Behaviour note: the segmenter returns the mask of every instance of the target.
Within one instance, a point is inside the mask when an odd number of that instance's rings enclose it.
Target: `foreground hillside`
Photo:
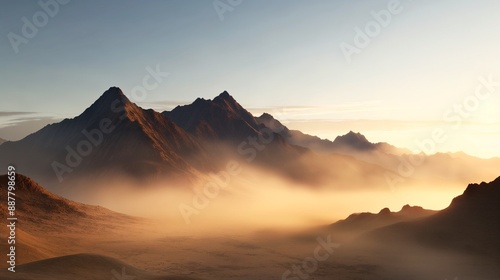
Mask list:
[[[500,216],[500,177],[493,182],[477,184],[470,184],[461,196],[456,197],[452,202],[449,207],[428,218],[417,221],[397,224],[392,226],[382,228],[368,234],[365,238],[372,238],[381,246],[386,243],[417,241],[422,245],[432,248],[464,253],[476,254],[480,256],[490,256],[500,259]]]
[[[100,255],[88,254],[77,254],[43,260],[19,266],[16,273],[0,272],[0,276],[7,277],[2,279],[21,280],[64,280],[68,279],[79,280],[107,280],[111,279],[120,280],[130,280],[134,279],[147,280],[195,280],[199,278],[159,275],[138,269],[116,259]]]
[[[114,212],[99,206],[93,206],[74,202],[51,193],[29,178],[17,173],[15,194],[16,202],[15,216],[18,220],[18,225],[16,229],[17,243],[16,249],[18,254],[17,263],[21,264],[46,258],[74,252],[79,246],[84,246],[85,242],[75,244],[74,240],[84,234],[89,241],[99,238],[105,239],[111,237],[117,233],[121,234],[125,231],[130,230],[131,226],[142,223],[140,219]],[[7,198],[7,176],[3,174],[0,178],[0,197]],[[0,208],[0,219],[6,220],[8,211],[6,203],[1,203]],[[2,261],[1,268],[7,265]]]
[[[412,272],[416,275],[457,275],[462,275],[464,279],[498,279],[500,275],[500,269],[497,264],[500,260],[500,200],[500,177],[490,183],[470,184],[462,194],[454,199],[449,207],[431,216],[417,220],[397,223],[368,231],[348,245],[352,253],[368,256],[382,255],[392,269],[400,263],[406,263],[406,267],[400,268],[407,272]],[[403,275],[401,270],[400,274],[396,273],[394,277]]]

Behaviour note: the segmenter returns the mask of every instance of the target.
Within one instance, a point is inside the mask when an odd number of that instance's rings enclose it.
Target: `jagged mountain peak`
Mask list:
[[[494,182],[477,184],[469,184],[463,194],[453,199],[450,206],[427,217],[420,219],[378,228],[366,234],[359,239],[355,240],[356,244],[360,244],[364,249],[377,250],[382,256],[388,246],[393,246],[404,255],[414,253],[413,242],[418,242],[419,246],[451,252],[465,254],[470,254],[476,257],[493,257],[497,260],[500,256],[500,241],[498,237],[500,233],[500,176]]]
[[[257,117],[264,120],[274,120],[275,118],[270,114],[266,112],[262,113],[264,114],[261,114],[261,116]]]
[[[89,107],[79,116],[49,125],[7,148],[2,145],[0,151],[12,158],[16,154],[29,149],[31,154],[41,155],[37,157],[25,157],[15,160],[17,164],[29,172],[36,179],[45,183],[61,182],[68,177],[76,178],[90,172],[103,173],[108,171],[117,172],[124,172],[138,178],[143,178],[152,174],[165,174],[175,176],[185,175],[196,176],[197,170],[205,170],[211,168],[204,150],[190,135],[165,116],[153,110],[144,110],[129,100],[118,87],[112,87],[106,91]],[[71,169],[67,168],[68,157],[69,151],[76,151],[78,156],[75,164],[78,168]],[[90,152],[78,152],[82,144],[88,143]]]
[[[177,107],[170,111],[163,112],[164,115],[188,132],[200,137],[214,139],[238,139],[238,141],[249,136],[257,133],[258,126],[253,116],[246,110],[226,91],[224,91],[212,100],[198,98],[191,104]]]
[[[370,150],[375,148],[375,145],[369,141],[368,141],[366,137],[360,133],[356,133],[352,131],[350,131],[346,134],[341,136],[336,137],[333,143],[338,145],[340,146],[344,146],[351,147],[362,150]]]
[[[358,132],[355,132],[351,130],[346,134],[342,136],[338,136],[341,138],[346,138],[346,139],[359,141],[366,142],[370,143],[364,135]]]
[[[226,91],[224,91],[221,93],[213,99],[213,102],[218,103],[226,102],[233,103],[237,103],[235,99]]]
[[[94,117],[100,118],[107,117],[112,117],[113,115],[120,116],[120,117],[124,114],[132,112],[139,110],[138,106],[130,101],[123,93],[121,89],[117,87],[111,87],[103,93],[96,101],[81,114],[85,119],[91,119]]]
[[[481,211],[486,214],[486,213],[498,215],[498,213],[493,213],[498,211],[499,207],[497,202],[500,201],[500,176],[497,179],[489,183],[483,182],[479,184],[469,184],[463,194],[453,199],[453,200],[448,209],[462,211],[466,212],[473,211]]]
[[[234,99],[225,89],[223,92],[218,95],[215,99],[231,99],[235,100]]]
[[[224,91],[212,100],[212,102],[221,106],[228,110],[230,110],[238,114],[242,114],[243,110],[246,112],[241,105],[226,91]]]
[[[476,194],[477,193],[490,191],[494,191],[499,192],[500,190],[500,177],[489,183],[483,182],[479,184],[469,184],[465,191],[463,195],[466,196],[472,196]]]
[[[211,101],[203,98],[197,97],[199,98],[195,98],[197,99],[193,102],[194,104],[198,103],[202,104],[200,103],[207,103]],[[179,107],[183,107],[181,106],[176,106]]]
[[[257,122],[264,125],[272,130],[277,133],[283,132],[284,135],[281,135],[286,138],[290,137],[287,135],[289,132],[288,128],[281,123],[281,122],[274,118],[275,117],[268,113],[264,113],[260,116],[255,118]]]
[[[224,91],[213,99],[207,99],[199,97],[195,99],[195,101],[190,104],[186,105],[182,105],[176,106],[172,111],[168,111],[162,112],[168,115],[175,111],[188,109],[201,110],[199,109],[211,108],[212,111],[216,109],[221,110],[228,110],[237,113],[244,108],[226,91]]]
[[[112,86],[101,95],[104,96],[121,97],[125,97],[124,93],[123,92],[119,87],[113,86]]]
[[[113,105],[113,103],[128,104],[132,103],[125,95],[120,88],[116,87],[111,87],[103,93],[94,103],[95,104],[106,104]]]

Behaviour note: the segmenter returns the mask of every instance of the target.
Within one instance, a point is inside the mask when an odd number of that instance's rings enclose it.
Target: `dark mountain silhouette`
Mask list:
[[[22,171],[56,191],[54,182],[60,182],[67,179],[92,178],[116,173],[137,178],[148,178],[165,175],[191,182],[202,177],[208,172],[216,172],[231,159],[238,157],[245,162],[274,171],[290,179],[318,185],[328,184],[343,187],[357,185],[369,187],[387,186],[386,175],[390,170],[397,174],[404,151],[385,143],[371,143],[362,134],[351,132],[332,141],[305,134],[295,130],[290,130],[268,113],[255,118],[225,91],[212,100],[198,99],[191,104],[177,107],[169,112],[158,113],[152,110],[144,110],[128,100],[119,88],[112,87],[79,116],[49,125],[19,141],[3,143],[0,147],[0,166],[15,165]],[[473,160],[462,155],[457,158],[435,155],[424,157],[425,164],[417,168],[413,177],[427,180],[456,178],[469,182],[480,175],[484,178],[490,177],[500,159],[483,160],[479,159]]]
[[[493,179],[498,175],[497,167],[500,166],[500,158],[481,159],[462,153],[446,153],[426,154],[422,152],[416,154],[406,149],[401,149],[384,142],[372,143],[362,134],[351,131],[344,135],[336,137],[333,141],[306,134],[296,130],[289,129],[269,114],[265,113],[259,117],[256,117],[257,122],[271,128],[279,133],[288,143],[310,149],[318,153],[327,154],[337,154],[351,156],[361,161],[377,165],[390,171],[391,179],[406,173],[411,175],[407,178],[400,177],[405,183],[418,184],[424,184],[430,182],[438,182],[442,184],[461,184],[486,178]]]
[[[243,141],[250,136],[261,135],[261,128],[252,115],[246,110],[228,93],[225,91],[212,100],[198,98],[191,104],[182,106],[178,106],[171,111],[165,111],[163,114],[191,134],[205,141],[226,141],[239,142]]]
[[[416,236],[425,243],[436,248],[443,248],[453,250],[462,250],[473,253],[494,255],[500,257],[500,221],[500,177],[490,183],[470,184],[462,195],[455,198],[450,205],[450,206],[435,216],[422,222],[420,225],[426,227],[420,232],[418,232]]]
[[[347,258],[356,258],[369,259],[385,268],[391,275],[383,279],[449,279],[450,275],[458,275],[462,278],[473,279],[498,279],[500,275],[500,269],[497,264],[500,260],[500,196],[500,177],[490,183],[470,184],[462,195],[455,197],[449,207],[431,216],[415,220],[397,223],[369,231],[345,244],[343,248]]]
[[[353,214],[344,220],[341,220],[329,226],[329,230],[333,232],[333,234],[351,238],[356,237],[368,231],[394,224],[418,219],[430,216],[438,212],[437,211],[427,210],[419,206],[404,205],[399,212],[391,212],[389,208],[384,208],[378,213],[359,213]]]
[[[348,244],[354,240],[354,244],[358,239],[360,237],[367,233],[387,226],[405,222],[418,220],[435,214],[439,211],[429,210],[425,209],[419,206],[411,206],[407,204],[398,212],[392,212],[389,208],[385,208],[377,213],[364,212],[351,214],[346,219],[340,220],[332,224],[315,228],[315,229],[300,233],[294,236],[298,240],[315,240],[319,236],[331,236],[332,239],[341,244]]]
[[[217,171],[220,166],[236,156],[246,162],[261,168],[276,172],[292,180],[319,185],[333,182],[344,187],[355,183],[360,185],[383,184],[383,169],[345,156],[331,155],[316,155],[306,148],[290,143],[281,136],[260,123],[225,91],[212,100],[198,99],[190,105],[179,106],[170,112],[158,113],[152,110],[144,110],[128,100],[119,88],[110,88],[93,104],[80,115],[72,119],[66,119],[59,123],[49,125],[19,141],[6,143],[0,147],[0,165],[5,166],[12,164],[58,193],[68,193],[60,189],[56,189],[56,182],[68,179],[88,178],[115,172],[141,178],[148,178],[154,175],[168,175],[190,181],[203,177],[207,171]],[[58,186],[62,189],[65,184]]]
[[[378,229],[371,232],[362,237],[360,242],[367,241],[378,250],[382,250],[387,244],[398,245],[400,251],[411,250],[403,244],[416,244],[437,250],[444,250],[450,252],[500,258],[500,213],[500,177],[490,183],[470,184],[462,195],[455,198],[447,208],[432,216],[416,221],[400,223]]]
[[[322,139],[316,136],[309,135],[297,130],[291,130],[289,129],[271,115],[267,113],[265,113],[260,116],[255,118],[258,123],[263,124],[279,133],[291,144],[305,147],[317,152],[328,153],[336,153],[356,156],[358,153],[371,152],[377,151],[392,155],[398,155],[408,151],[398,148],[386,143],[370,143],[364,135],[350,131],[345,135],[336,137],[335,141],[331,141],[327,139]]]
[[[0,138],[0,145],[1,145],[6,142],[7,142],[7,140]]]
[[[228,93],[225,91],[212,100],[208,100],[200,98],[196,99],[192,104],[182,106],[178,106],[171,111],[166,111],[162,113],[164,115],[188,132],[202,143],[207,146],[207,150],[211,150],[219,159],[224,158],[228,146],[233,153],[238,153],[250,159],[253,163],[262,164],[285,173],[293,173],[296,171],[284,170],[282,166],[288,162],[295,161],[308,151],[308,149],[290,144],[279,134],[275,133],[265,126],[258,123],[254,117],[245,109]],[[227,145],[222,149],[218,151],[218,147],[222,144]],[[251,141],[257,144],[250,144]]]
[[[18,166],[25,172],[44,182],[52,182],[56,178],[60,180],[84,171],[93,171],[102,172],[107,170],[124,171],[128,174],[142,175],[156,172],[160,170],[168,173],[190,175],[196,173],[196,169],[203,169],[208,168],[208,157],[202,147],[187,133],[161,114],[151,110],[144,110],[128,100],[119,88],[113,87],[108,90],[93,104],[79,116],[73,119],[66,119],[59,123],[49,125],[19,141],[6,143],[0,147],[1,161],[2,165],[13,164]]]
[[[289,130],[269,115],[264,115],[259,118],[255,118],[246,110],[227,92],[224,92],[212,100],[208,100],[199,98],[190,105],[178,106],[169,112],[162,113],[197,138],[219,159],[223,159],[228,150],[233,151],[227,158],[237,152],[254,165],[278,172],[289,179],[313,185],[330,185],[335,183],[338,188],[355,185],[382,185],[385,170],[378,166],[356,160],[350,156],[328,154],[322,155],[311,152],[311,148],[300,143],[292,141],[288,134]],[[219,149],[220,144],[224,144],[224,148]],[[254,144],[250,144],[250,139],[254,140]]]
[[[351,131],[345,135],[336,137],[336,139],[332,142],[338,146],[352,148],[360,150],[372,150],[376,148],[374,144],[368,141],[364,135]]]

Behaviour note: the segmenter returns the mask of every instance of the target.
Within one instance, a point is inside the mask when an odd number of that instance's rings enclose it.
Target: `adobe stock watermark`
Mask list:
[[[353,29],[355,33],[352,44],[345,42],[340,43],[339,47],[348,63],[352,63],[352,56],[355,54],[360,54],[362,50],[369,46],[374,38],[378,37],[382,32],[383,29],[388,27],[392,21],[393,16],[400,14],[404,8],[399,0],[392,0],[387,3],[387,8],[377,12],[372,10],[370,13],[373,19],[373,20],[367,22],[363,28],[357,26]]]
[[[145,69],[147,73],[143,78],[141,85],[138,85],[132,88],[131,93],[131,98],[133,102],[139,102],[144,101],[147,97],[150,91],[156,90],[160,85],[171,73],[166,72],[162,72],[158,63],[153,70],[149,65]]]
[[[193,197],[191,205],[179,203],[178,208],[186,224],[190,224],[192,215],[199,215],[202,211],[208,207],[212,199],[215,199],[219,195],[221,191],[227,188],[233,176],[237,176],[242,172],[242,168],[238,161],[231,160],[226,164],[226,168],[216,174],[209,174],[210,180],[204,184],[202,188],[195,188],[195,194]]]
[[[100,120],[96,125],[98,127],[88,130],[84,128],[81,132],[84,138],[79,141],[74,147],[69,146],[65,146],[66,154],[64,163],[53,161],[51,166],[60,183],[63,181],[65,176],[71,173],[82,164],[83,160],[91,154],[98,147],[104,142],[105,136],[113,132],[116,128],[116,126],[111,118],[106,117]],[[149,66],[145,68],[147,73],[142,80],[142,84],[132,88],[132,93],[131,97],[132,101],[143,101],[147,96],[148,92],[159,87],[159,86],[170,73],[160,71],[160,66],[156,65],[155,70]],[[125,119],[127,115],[121,98],[118,98],[111,103],[110,109],[112,113],[119,115],[118,122]]]
[[[385,172],[385,178],[387,183],[394,192],[397,186],[412,176],[416,172],[417,168],[425,162],[425,156],[435,154],[438,150],[438,146],[446,142],[449,137],[449,132],[442,128],[435,128],[427,138],[414,140],[419,153],[406,156],[399,156],[399,163],[396,172]],[[495,93],[500,86],[500,82],[493,81],[493,74],[489,74],[486,78],[482,76],[478,78],[479,82],[475,88],[474,92],[468,95],[459,102],[452,105],[450,109],[446,110],[443,114],[443,118],[444,122],[450,124],[452,130],[458,130],[463,125],[464,121],[471,117],[471,114],[478,110],[481,104],[487,100]]]
[[[114,276],[110,279],[113,280],[133,280],[137,278],[136,276],[128,275],[127,276],[125,267],[122,267],[121,273],[113,269],[111,272],[111,274]]]
[[[49,19],[55,17],[59,13],[61,6],[68,4],[71,0],[41,0],[37,2],[41,9],[35,12],[29,20],[27,17],[21,17],[22,24],[20,35],[14,32],[10,32],[6,35],[15,53],[19,53],[19,48],[21,44],[26,44],[37,35],[40,29],[44,27],[49,23]]]
[[[332,236],[328,235],[325,241],[321,236],[316,239],[318,243],[317,247],[313,250],[313,255],[308,257],[304,258],[300,265],[292,265],[291,269],[288,270],[283,273],[281,279],[284,280],[302,280],[309,279],[311,274],[315,273],[319,267],[319,263],[325,261],[334,253],[335,249],[339,248],[340,244],[331,241],[331,237]]]
[[[226,164],[226,168],[218,173],[210,175],[210,180],[204,184],[202,188],[195,188],[195,194],[193,197],[191,204],[181,203],[177,206],[186,224],[191,224],[191,219],[193,215],[198,215],[209,206],[210,202],[215,199],[219,195],[221,191],[227,189],[233,177],[239,176],[243,169],[241,164],[235,160],[231,160]],[[273,142],[276,136],[283,128],[279,128],[274,131],[267,127],[264,126],[259,129],[258,134],[249,136],[238,145],[237,150],[239,155],[244,157],[245,160],[249,163],[255,160],[260,152],[264,150],[266,146]]]
[[[244,0],[214,0],[212,4],[220,20],[220,21],[224,21],[224,15],[226,12],[230,12],[234,11],[236,7],[240,5],[243,1]]]

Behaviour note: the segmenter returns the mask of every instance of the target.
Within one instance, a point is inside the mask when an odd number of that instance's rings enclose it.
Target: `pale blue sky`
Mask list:
[[[141,84],[148,66],[170,73],[139,105],[166,110],[176,103],[190,102],[198,97],[210,98],[227,89],[239,102],[256,114],[264,110],[276,114],[291,126],[328,138],[347,132],[350,127],[365,134],[373,141],[386,141],[412,149],[414,140],[428,135],[436,125],[450,129],[442,119],[445,112],[474,92],[479,77],[492,74],[500,82],[500,16],[500,2],[483,0],[400,1],[401,12],[393,15],[391,20],[349,64],[339,47],[342,42],[354,44],[355,27],[363,29],[373,18],[372,12],[387,9],[388,1],[350,1],[244,0],[220,20],[211,0],[203,1],[73,1],[61,6],[59,12],[15,53],[7,36],[11,32],[21,35],[22,16],[31,21],[35,13],[42,10],[36,1],[1,1],[0,80],[1,112],[11,111],[32,112],[37,114],[0,117],[0,138],[16,139],[52,120],[42,119],[73,117],[84,110],[110,86],[119,86],[129,96],[133,87]],[[500,88],[464,120],[474,123],[452,131],[450,141],[438,148],[443,151],[462,150],[480,156],[499,155],[500,125],[484,125],[484,122],[500,124]],[[4,127],[15,119],[18,127]],[[324,124],[320,127],[309,125],[311,121]],[[373,125],[373,120],[382,121],[385,125]]]

